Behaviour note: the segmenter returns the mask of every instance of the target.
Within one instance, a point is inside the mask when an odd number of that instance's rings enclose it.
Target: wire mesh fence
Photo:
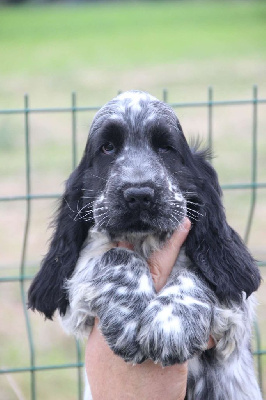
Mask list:
[[[24,126],[23,131],[24,141],[22,145],[24,156],[23,174],[20,169],[19,180],[23,179],[24,193],[15,193],[16,188],[11,195],[4,193],[0,198],[0,204],[6,204],[11,215],[14,208],[9,204],[21,203],[25,204],[25,217],[19,261],[14,269],[0,268],[0,288],[9,283],[14,283],[19,289],[20,302],[22,307],[28,345],[28,355],[23,361],[23,366],[17,366],[12,357],[6,356],[5,365],[0,360],[0,376],[11,376],[25,373],[29,374],[28,385],[28,395],[31,400],[46,398],[39,396],[37,374],[46,371],[53,371],[56,375],[58,370],[72,369],[76,369],[77,373],[75,398],[82,399],[82,377],[83,357],[81,344],[75,341],[75,352],[72,362],[64,363],[49,362],[40,364],[36,359],[36,337],[34,337],[32,321],[27,306],[27,286],[38,266],[36,259],[33,263],[33,271],[29,268],[28,261],[31,250],[29,242],[34,202],[54,200],[60,197],[59,191],[54,191],[50,193],[34,191],[32,183],[33,171],[32,161],[34,154],[32,143],[34,136],[38,135],[37,130],[32,130],[31,119],[34,115],[38,119],[42,115],[65,114],[71,117],[68,119],[70,140],[69,152],[71,148],[71,170],[76,167],[79,157],[79,141],[78,132],[79,126],[78,119],[81,114],[92,115],[101,107],[88,106],[82,107],[77,105],[76,93],[71,95],[71,105],[67,107],[49,108],[36,108],[30,107],[29,96],[25,94],[23,107],[16,109],[0,109],[0,118],[12,118],[16,116],[22,117]],[[240,182],[234,181],[238,176],[234,177],[234,162],[232,157],[229,162],[231,171],[229,182],[226,182],[226,173],[222,185],[224,192],[231,192],[244,193],[246,200],[245,215],[241,214],[243,229],[242,237],[248,244],[257,217],[261,224],[259,229],[265,236],[266,220],[262,216],[256,217],[256,211],[259,196],[265,196],[266,178],[263,172],[263,161],[266,157],[265,132],[260,132],[259,125],[266,126],[265,113],[260,117],[260,109],[266,106],[266,99],[258,97],[258,88],[254,86],[252,96],[248,99],[216,101],[213,98],[213,89],[209,87],[206,101],[186,103],[169,102],[174,109],[185,114],[185,110],[199,109],[200,114],[204,115],[206,131],[206,139],[208,146],[216,152],[216,110],[222,109],[225,117],[228,109],[237,107],[242,110],[239,115],[250,113],[249,134],[242,137],[240,141],[246,141],[249,155],[244,164],[249,164]],[[254,355],[261,387],[263,387],[263,367],[266,351],[263,347],[262,332],[257,320],[254,325]],[[168,92],[164,90],[161,98],[168,103]],[[266,266],[266,257],[257,262],[262,267]],[[259,144],[262,135],[264,139],[261,153]],[[235,153],[241,152],[241,143],[235,149]],[[16,157],[11,150],[9,154],[11,164],[12,157]],[[262,248],[258,253],[265,255]],[[7,340],[8,336],[3,335],[3,339]],[[218,142],[226,140],[221,137]],[[16,393],[15,384],[12,390]],[[262,240],[259,247],[263,247]],[[13,336],[10,340],[17,340]],[[45,397],[51,399],[52,395]],[[1,324],[7,324],[6,320]],[[20,398],[18,394],[16,398]]]

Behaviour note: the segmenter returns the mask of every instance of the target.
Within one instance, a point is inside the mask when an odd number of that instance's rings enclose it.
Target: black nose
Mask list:
[[[130,187],[124,191],[124,198],[129,208],[134,209],[146,209],[150,207],[153,201],[154,197],[154,191],[152,188],[148,187]]]

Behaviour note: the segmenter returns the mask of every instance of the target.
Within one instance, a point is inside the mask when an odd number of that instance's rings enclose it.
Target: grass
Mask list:
[[[172,2],[116,4],[109,5],[103,4],[64,8],[59,6],[40,8],[2,9],[0,33],[2,50],[6,56],[1,61],[0,71],[5,74],[20,71],[29,74],[36,74],[68,70],[80,65],[85,65],[90,68],[126,68],[143,64],[165,63],[179,60],[211,57],[238,58],[248,53],[250,57],[265,54],[266,44],[265,20],[266,16],[266,5],[262,2],[219,2]]]
[[[1,10],[1,23],[0,27],[1,51],[6,56],[1,60],[0,73],[8,74],[17,72],[29,74],[53,73],[67,71],[83,65],[89,68],[125,68],[138,66],[139,64],[150,65],[157,63],[166,63],[184,59],[206,58],[238,58],[247,54],[251,57],[259,57],[265,54],[266,46],[265,20],[266,16],[266,4],[262,2],[219,2],[167,2],[99,4],[75,7],[15,8],[5,8]]]
[[[29,92],[31,107],[70,106],[72,89],[78,92],[78,105],[100,105],[115,95],[119,89],[124,90],[135,88],[146,90],[161,98],[163,87],[169,88],[169,102],[207,100],[207,86],[214,85],[214,99],[251,98],[253,83],[259,84],[259,97],[266,97],[265,67],[266,63],[266,3],[257,1],[196,1],[156,2],[145,2],[85,4],[77,6],[67,5],[4,7],[0,8],[0,52],[1,56],[0,69],[0,108],[23,107],[23,93]],[[58,193],[62,191],[62,183],[71,171],[71,116],[64,114],[36,114],[30,116],[32,193]],[[213,162],[222,183],[250,182],[250,154],[252,123],[252,106],[214,108],[214,145],[216,157]],[[24,116],[0,116],[0,156],[1,196],[25,194]],[[18,284],[1,284],[0,298],[6,305],[1,312],[0,341],[7,344],[0,349],[0,366],[28,366],[28,348],[22,348],[17,338],[27,341]],[[1,252],[0,275],[18,275],[25,218],[25,202],[0,204],[0,215],[5,227],[0,231]],[[56,323],[45,322],[37,315],[31,315],[39,364],[50,364],[76,360],[73,341],[66,337]],[[54,201],[37,200],[33,202],[27,256],[27,273],[32,273],[32,266],[38,265],[45,250],[49,234],[46,230],[52,211],[55,207]],[[53,399],[49,388],[53,387],[54,399],[76,399],[76,372],[71,371],[38,372],[38,399]],[[250,191],[226,191],[225,206],[230,223],[243,235],[250,204]],[[249,244],[256,258],[265,259],[265,189],[259,192],[254,223]],[[207,108],[194,109],[179,109],[178,114],[187,135],[207,137]],[[259,106],[259,155],[259,181],[266,182],[266,135],[265,106]],[[79,157],[82,152],[93,113],[78,113],[77,118]],[[262,335],[263,348],[266,348],[265,287],[264,283],[259,292],[259,318]],[[0,374],[0,399],[13,400],[12,384]],[[14,378],[26,398],[30,398],[29,387],[29,374],[15,374]],[[264,382],[266,386],[266,359],[264,355]]]
[[[161,2],[97,3],[74,6],[51,5],[44,7],[29,6],[8,8],[2,6],[0,18],[0,54],[4,54],[0,64],[0,105],[20,106],[24,92],[30,93],[34,104],[60,103],[65,102],[70,92],[75,89],[79,94],[80,101],[89,101],[100,104],[109,99],[118,89],[143,88],[159,95],[163,87],[171,88],[174,96],[184,92],[190,97],[210,84],[214,84],[226,93],[232,92],[232,86],[238,91],[257,82],[265,90],[266,31],[264,22],[266,18],[266,3],[261,1],[226,1],[222,2],[208,1],[195,1]]]

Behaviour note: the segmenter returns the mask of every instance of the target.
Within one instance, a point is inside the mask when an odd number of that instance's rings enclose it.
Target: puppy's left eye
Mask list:
[[[114,153],[115,151],[115,146],[110,142],[108,142],[104,144],[101,149],[103,153],[109,155]]]

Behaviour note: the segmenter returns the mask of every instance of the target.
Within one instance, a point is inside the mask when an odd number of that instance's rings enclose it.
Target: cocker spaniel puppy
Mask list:
[[[255,375],[250,347],[254,300],[252,294],[260,285],[260,275],[254,260],[238,235],[227,223],[221,200],[221,192],[216,173],[208,161],[208,153],[188,146],[178,119],[170,106],[143,92],[131,91],[119,95],[104,106],[94,118],[83,157],[79,165],[69,178],[61,201],[49,250],[29,290],[29,307],[42,313],[51,320],[57,308],[66,330],[78,336],[90,333],[96,316],[100,319],[99,327],[111,349],[127,362],[140,363],[148,359],[165,366],[189,360],[187,400],[262,400]],[[159,293],[155,291],[147,263],[148,258],[153,250],[161,247],[176,229],[180,228],[185,215],[191,219],[192,227],[167,283]],[[134,251],[113,246],[118,240],[133,243]],[[213,349],[205,350],[210,334],[216,343]]]

